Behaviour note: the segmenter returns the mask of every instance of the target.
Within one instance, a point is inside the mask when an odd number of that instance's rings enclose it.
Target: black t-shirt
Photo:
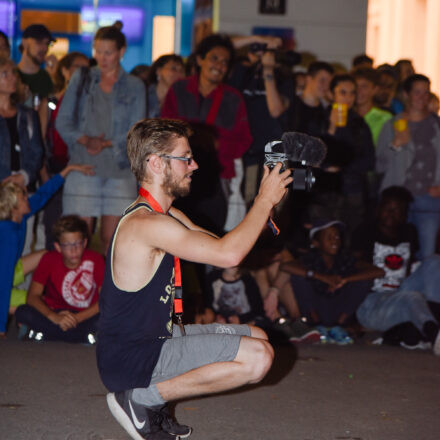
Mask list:
[[[20,161],[20,152],[19,137],[17,125],[17,114],[13,115],[15,116],[9,118],[5,118],[7,125],[10,137],[11,153],[11,171],[16,171],[20,170],[21,166]]]
[[[328,125],[328,117],[325,108],[321,104],[317,106],[310,106],[303,102],[301,98],[297,96],[294,96],[289,109],[288,116],[288,127],[289,131],[296,131],[320,138],[326,132]]]
[[[24,73],[19,70],[19,74],[21,79],[23,83],[28,85],[30,90],[33,95],[37,95],[41,98],[46,98],[52,93],[53,89],[53,84],[49,74],[44,69],[40,69],[37,73],[33,74],[28,74]]]
[[[408,276],[415,252],[418,250],[418,238],[417,231],[414,225],[407,223],[401,226],[397,232],[396,236],[392,238],[384,235],[374,223],[365,223],[357,228],[354,232],[352,238],[352,247],[353,251],[359,253],[363,259],[381,268],[385,271],[385,277],[375,279],[373,289],[378,291],[387,290],[394,290],[398,288],[404,279]]]
[[[241,323],[246,323],[253,320],[256,316],[264,316],[264,311],[260,291],[254,278],[248,274],[244,274],[234,281],[226,281],[222,276],[222,270],[217,269],[208,274],[207,281],[205,301],[206,306],[211,308],[217,313],[226,318],[236,314],[239,318]]]
[[[287,127],[287,111],[276,119],[270,115],[266,99],[266,92],[261,70],[256,66],[247,66],[240,64],[234,66],[231,77],[227,82],[232,86],[238,89],[243,95],[246,107],[249,125],[253,141],[249,149],[245,154],[243,158],[246,165],[259,164],[263,164],[264,160],[264,148],[267,143],[276,140],[280,140],[283,133]],[[277,89],[280,95],[290,99],[293,95],[293,80],[286,77],[275,71],[275,79]]]

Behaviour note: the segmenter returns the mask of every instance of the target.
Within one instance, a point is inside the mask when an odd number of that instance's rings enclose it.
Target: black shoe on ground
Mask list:
[[[155,407],[154,409],[159,411],[163,417],[162,425],[162,429],[170,434],[178,436],[182,439],[190,436],[192,432],[192,428],[186,425],[182,425],[178,423],[176,419],[171,415],[169,410],[168,403],[160,407]]]
[[[159,412],[138,404],[133,401],[132,397],[132,390],[127,391],[107,394],[107,403],[112,414],[133,440],[179,440],[178,436],[170,434],[162,429],[163,415]]]

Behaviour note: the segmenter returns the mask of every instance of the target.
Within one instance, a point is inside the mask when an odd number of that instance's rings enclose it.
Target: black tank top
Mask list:
[[[164,341],[172,336],[172,314],[174,298],[174,257],[166,252],[152,279],[143,287],[139,290],[134,292],[121,290],[113,283],[112,268],[113,246],[121,220],[113,236],[109,249],[106,262],[105,276],[100,294],[99,304],[100,312],[97,343],[97,357],[99,373],[104,384],[109,390],[113,392],[136,388],[143,388],[148,386]],[[127,209],[122,218],[138,209],[147,209],[152,212],[151,207],[145,203],[139,203]]]

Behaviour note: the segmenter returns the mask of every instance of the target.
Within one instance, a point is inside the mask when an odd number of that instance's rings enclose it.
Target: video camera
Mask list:
[[[281,140],[272,141],[266,144],[265,149],[265,165],[272,170],[279,161],[283,164],[280,173],[288,168],[292,169],[293,184],[292,184],[293,190],[303,190],[310,191],[315,183],[315,177],[312,171],[312,167],[317,167],[321,164],[325,157],[327,152],[327,147],[321,139],[297,132],[287,132],[282,135]]]
[[[267,49],[267,43],[258,43],[256,42],[249,45],[249,52],[255,53],[258,52],[264,52],[271,51],[275,53],[275,59],[276,63],[282,64],[288,67],[292,67],[301,63],[301,54],[297,52],[290,50]]]

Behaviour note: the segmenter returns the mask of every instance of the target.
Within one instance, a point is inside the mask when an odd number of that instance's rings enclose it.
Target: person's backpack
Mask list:
[[[84,66],[80,68],[80,79],[76,93],[76,100],[73,115],[75,123],[78,123],[79,119],[79,105],[81,97],[84,92],[88,94],[91,80],[90,73],[90,68]]]

